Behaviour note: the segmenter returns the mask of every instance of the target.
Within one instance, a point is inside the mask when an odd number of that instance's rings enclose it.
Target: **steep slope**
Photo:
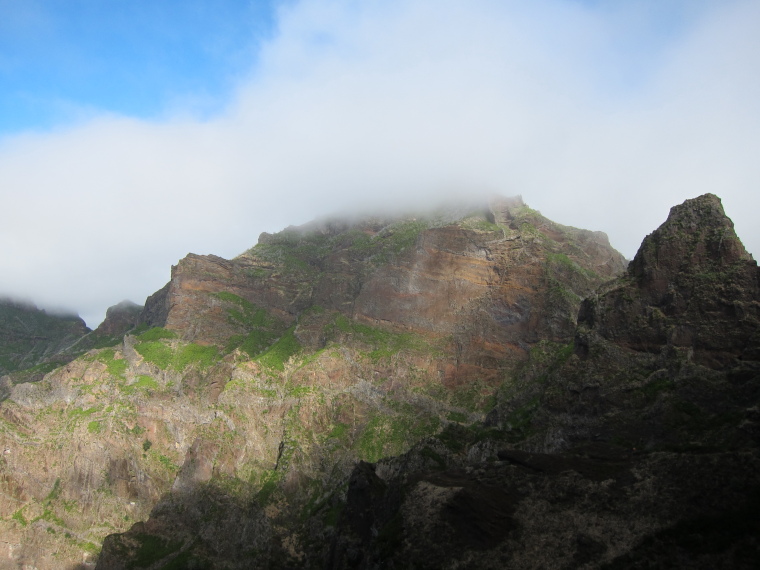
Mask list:
[[[759,275],[756,263],[746,254],[716,196],[706,195],[673,208],[666,223],[645,239],[627,273],[584,302],[574,342],[566,347],[536,346],[521,373],[505,384],[485,426],[450,427],[399,457],[357,466],[352,475],[326,567],[331,568],[548,568],[755,568],[760,557],[760,524],[756,515],[760,502],[760,436]]]
[[[101,557],[101,568],[145,567],[162,559],[179,567],[207,564],[306,564],[326,557],[351,470],[357,460],[374,461],[406,451],[416,442],[449,426],[480,421],[493,406],[496,389],[542,338],[565,344],[571,340],[581,298],[624,268],[624,259],[608,245],[605,235],[553,224],[515,198],[476,208],[448,208],[435,213],[394,219],[325,220],[260,238],[258,245],[236,259],[190,255],[172,269],[172,281],[146,301],[139,327],[112,348],[92,351],[46,376],[41,382],[18,384],[2,405],[3,483],[0,530],[12,547],[11,557],[45,569],[80,560],[108,534],[134,526],[129,533],[111,536]]]
[[[461,367],[449,373],[454,378],[467,375],[470,366],[477,375],[502,367],[505,360],[523,359],[529,346],[541,339],[561,340],[573,332],[578,302],[602,282],[625,270],[623,257],[612,249],[604,233],[579,230],[553,223],[526,206],[520,198],[494,200],[489,206],[450,208],[398,219],[323,220],[271,235],[263,233],[257,246],[230,262],[214,256],[189,255],[172,269],[172,281],[147,301],[143,321],[177,332],[183,340],[229,347],[238,346],[254,357],[311,306],[338,312],[358,323],[419,334],[428,338],[446,338]],[[268,314],[268,324],[251,325],[230,293]],[[320,349],[324,342],[316,337],[307,342]]]
[[[69,316],[58,316],[39,309],[31,303],[18,302],[8,299],[0,299],[0,376],[18,370],[27,369],[52,359],[59,353],[68,348],[89,331],[82,319],[75,315]]]
[[[37,381],[42,379],[46,373],[72,360],[89,350],[118,344],[126,333],[136,328],[143,308],[129,301],[124,301],[108,309],[106,318],[96,330],[91,331],[77,315],[55,315],[39,309],[34,304],[0,299],[0,401],[7,397],[13,384]]]

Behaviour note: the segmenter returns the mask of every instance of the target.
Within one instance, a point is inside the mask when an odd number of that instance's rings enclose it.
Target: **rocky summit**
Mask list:
[[[673,208],[667,222],[647,238],[630,265],[610,246],[605,235],[555,224],[516,198],[495,198],[488,204],[456,204],[410,215],[328,218],[260,237],[258,244],[233,260],[191,254],[173,267],[169,283],[139,306],[122,302],[95,332],[84,331],[77,349],[50,349],[61,356],[44,371],[4,375],[0,417],[0,568],[560,568],[751,568],[760,557],[757,511],[760,486],[758,447],[760,273],[737,237],[716,196],[706,195]]]

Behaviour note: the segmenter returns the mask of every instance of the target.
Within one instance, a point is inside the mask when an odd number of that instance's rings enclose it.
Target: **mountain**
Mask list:
[[[32,303],[7,299],[0,299],[0,375],[37,366],[55,357],[89,332],[83,320],[75,315],[55,315],[39,309]]]
[[[688,560],[707,567],[725,558],[740,568],[757,553],[753,512],[757,486],[757,267],[743,249],[717,198],[708,195],[675,208],[665,225],[647,238],[629,268],[603,234],[557,225],[513,197],[478,205],[459,204],[413,215],[325,219],[260,237],[258,244],[235,259],[190,255],[173,267],[171,281],[116,327],[100,333],[119,342],[86,352],[36,381],[10,381],[8,398],[0,403],[0,534],[9,545],[8,564],[55,568],[118,568],[270,568],[621,567]],[[699,481],[682,484],[693,473]]]
[[[483,426],[450,426],[402,456],[354,468],[326,568],[755,568],[760,557],[760,522],[756,515],[760,497],[760,435],[759,272],[756,264],[743,248],[717,197],[706,195],[673,208],[667,221],[645,240],[627,272],[583,301],[573,343],[560,349],[536,347],[520,372],[502,386],[496,405]]]
[[[57,314],[38,309],[33,303],[0,298],[0,379],[0,402],[7,396],[12,384],[41,380],[46,373],[92,349],[118,344],[125,334],[138,325],[142,307],[129,301],[124,301],[108,309],[106,318],[95,331],[91,331],[78,315]]]

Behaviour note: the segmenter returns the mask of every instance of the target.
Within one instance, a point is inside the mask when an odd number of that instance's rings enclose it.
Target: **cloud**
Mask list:
[[[622,12],[604,3],[546,0],[533,3],[475,0],[465,3],[443,0],[364,2],[325,0],[285,4],[278,15],[278,34],[264,46],[250,76],[241,81],[234,103],[213,119],[201,120],[179,114],[160,122],[101,114],[85,124],[57,132],[6,137],[0,144],[0,290],[79,310],[93,327],[108,307],[126,297],[139,302],[168,280],[170,265],[189,252],[234,256],[255,243],[257,235],[339,210],[437,200],[443,193],[492,191],[519,195],[557,222],[608,232],[614,246],[631,258],[642,238],[665,219],[669,207],[707,191],[720,195],[749,251],[760,252],[760,234],[751,214],[758,210],[760,131],[760,43],[752,25],[760,14],[755,2],[679,3],[664,15],[660,3],[639,1]]]

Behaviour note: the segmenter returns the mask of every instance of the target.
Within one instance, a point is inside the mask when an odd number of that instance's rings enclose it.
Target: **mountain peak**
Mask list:
[[[656,230],[646,237],[628,269],[628,276],[617,281],[606,293],[583,301],[578,320],[609,340],[638,351],[656,353],[666,346],[687,348],[694,351],[695,360],[706,366],[717,368],[733,365],[736,359],[757,360],[759,355],[752,339],[760,318],[756,301],[759,297],[757,264],[747,252],[735,233],[732,221],[726,216],[719,198],[711,194],[706,194],[673,207],[667,220]]]
[[[648,282],[661,293],[665,293],[671,280],[679,273],[692,273],[728,267],[738,262],[753,260],[734,231],[733,221],[726,216],[720,198],[708,193],[671,208],[668,218],[659,228],[645,238],[629,268],[629,274],[642,282]]]

